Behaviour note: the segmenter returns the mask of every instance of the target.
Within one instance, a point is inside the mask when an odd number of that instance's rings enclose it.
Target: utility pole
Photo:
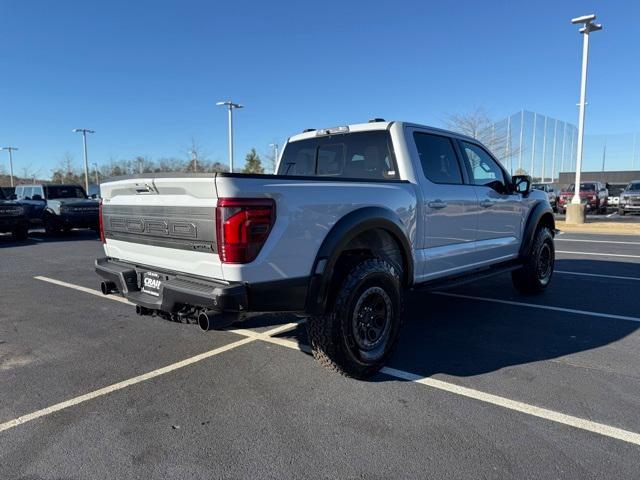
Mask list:
[[[605,141],[603,148],[602,163],[602,173],[604,173],[605,169],[606,150],[606,138]]]
[[[77,128],[72,131],[78,133],[82,133],[83,138],[84,158],[85,180],[85,191],[88,192],[89,188],[89,183],[88,162],[87,145],[87,141],[86,137],[87,133],[95,133],[95,131],[89,129],[81,128]]]
[[[233,110],[235,109],[244,108],[244,106],[240,104],[234,103],[229,100],[227,101],[221,101],[216,103],[217,106],[226,106],[228,109],[228,135],[229,157],[230,171],[232,174],[234,169],[233,164]]]
[[[9,154],[10,172],[10,186],[14,188],[14,182],[13,163],[12,152],[19,149],[16,147],[8,146],[6,147],[2,147],[1,150],[7,150]]]
[[[584,16],[575,18],[570,21],[574,24],[583,24],[583,27],[579,30],[583,37],[583,47],[581,77],[578,128],[578,133],[576,159],[576,169],[574,195],[572,202],[573,205],[581,205],[580,193],[581,171],[583,155],[584,126],[585,118],[586,94],[589,42],[590,33],[602,29],[602,25],[591,22],[597,17],[594,14]]]
[[[96,186],[99,186],[99,176],[98,167],[97,163],[93,163],[94,168],[95,182]]]

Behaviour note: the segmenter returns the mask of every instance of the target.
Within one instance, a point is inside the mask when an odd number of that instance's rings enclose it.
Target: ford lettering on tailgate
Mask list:
[[[136,207],[124,205],[103,205],[103,219],[106,239],[110,239],[163,247],[208,252],[217,252],[215,230],[215,207],[166,207],[152,206]]]

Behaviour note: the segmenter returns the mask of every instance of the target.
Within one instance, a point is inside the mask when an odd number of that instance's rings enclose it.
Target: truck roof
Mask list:
[[[365,123],[359,123],[313,129],[308,129],[301,133],[291,136],[287,141],[292,142],[307,139],[326,134],[338,134],[352,132],[387,130],[394,124],[400,124],[401,127],[408,126],[427,130],[436,133],[452,136],[470,141],[478,142],[471,137],[452,131],[411,122],[399,121],[387,121],[380,119],[376,119]]]

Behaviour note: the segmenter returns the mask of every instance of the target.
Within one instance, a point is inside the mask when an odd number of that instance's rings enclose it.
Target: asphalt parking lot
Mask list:
[[[256,316],[230,331],[202,333],[198,328],[137,315],[121,298],[100,296],[92,261],[103,252],[95,234],[78,230],[69,236],[51,239],[37,233],[26,243],[0,238],[0,479],[178,478],[183,479],[238,478],[576,478],[639,478],[640,466],[640,237],[562,233],[557,239],[557,267],[551,286],[542,296],[521,296],[513,289],[508,275],[435,293],[413,292],[408,301],[405,330],[389,367],[369,381],[347,380],[317,366],[307,352],[304,326],[290,315]]]

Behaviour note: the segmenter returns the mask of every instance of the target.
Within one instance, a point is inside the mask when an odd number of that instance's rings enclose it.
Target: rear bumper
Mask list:
[[[162,278],[162,283],[158,297],[141,291],[141,281],[143,273],[151,270],[150,269],[107,258],[98,258],[95,263],[95,271],[104,281],[113,282],[118,293],[133,303],[148,309],[165,312],[169,314],[176,313],[186,307],[194,307],[200,309],[241,314],[248,309],[247,287],[241,283],[226,283],[210,281],[172,272],[160,272],[152,270],[161,274]]]

